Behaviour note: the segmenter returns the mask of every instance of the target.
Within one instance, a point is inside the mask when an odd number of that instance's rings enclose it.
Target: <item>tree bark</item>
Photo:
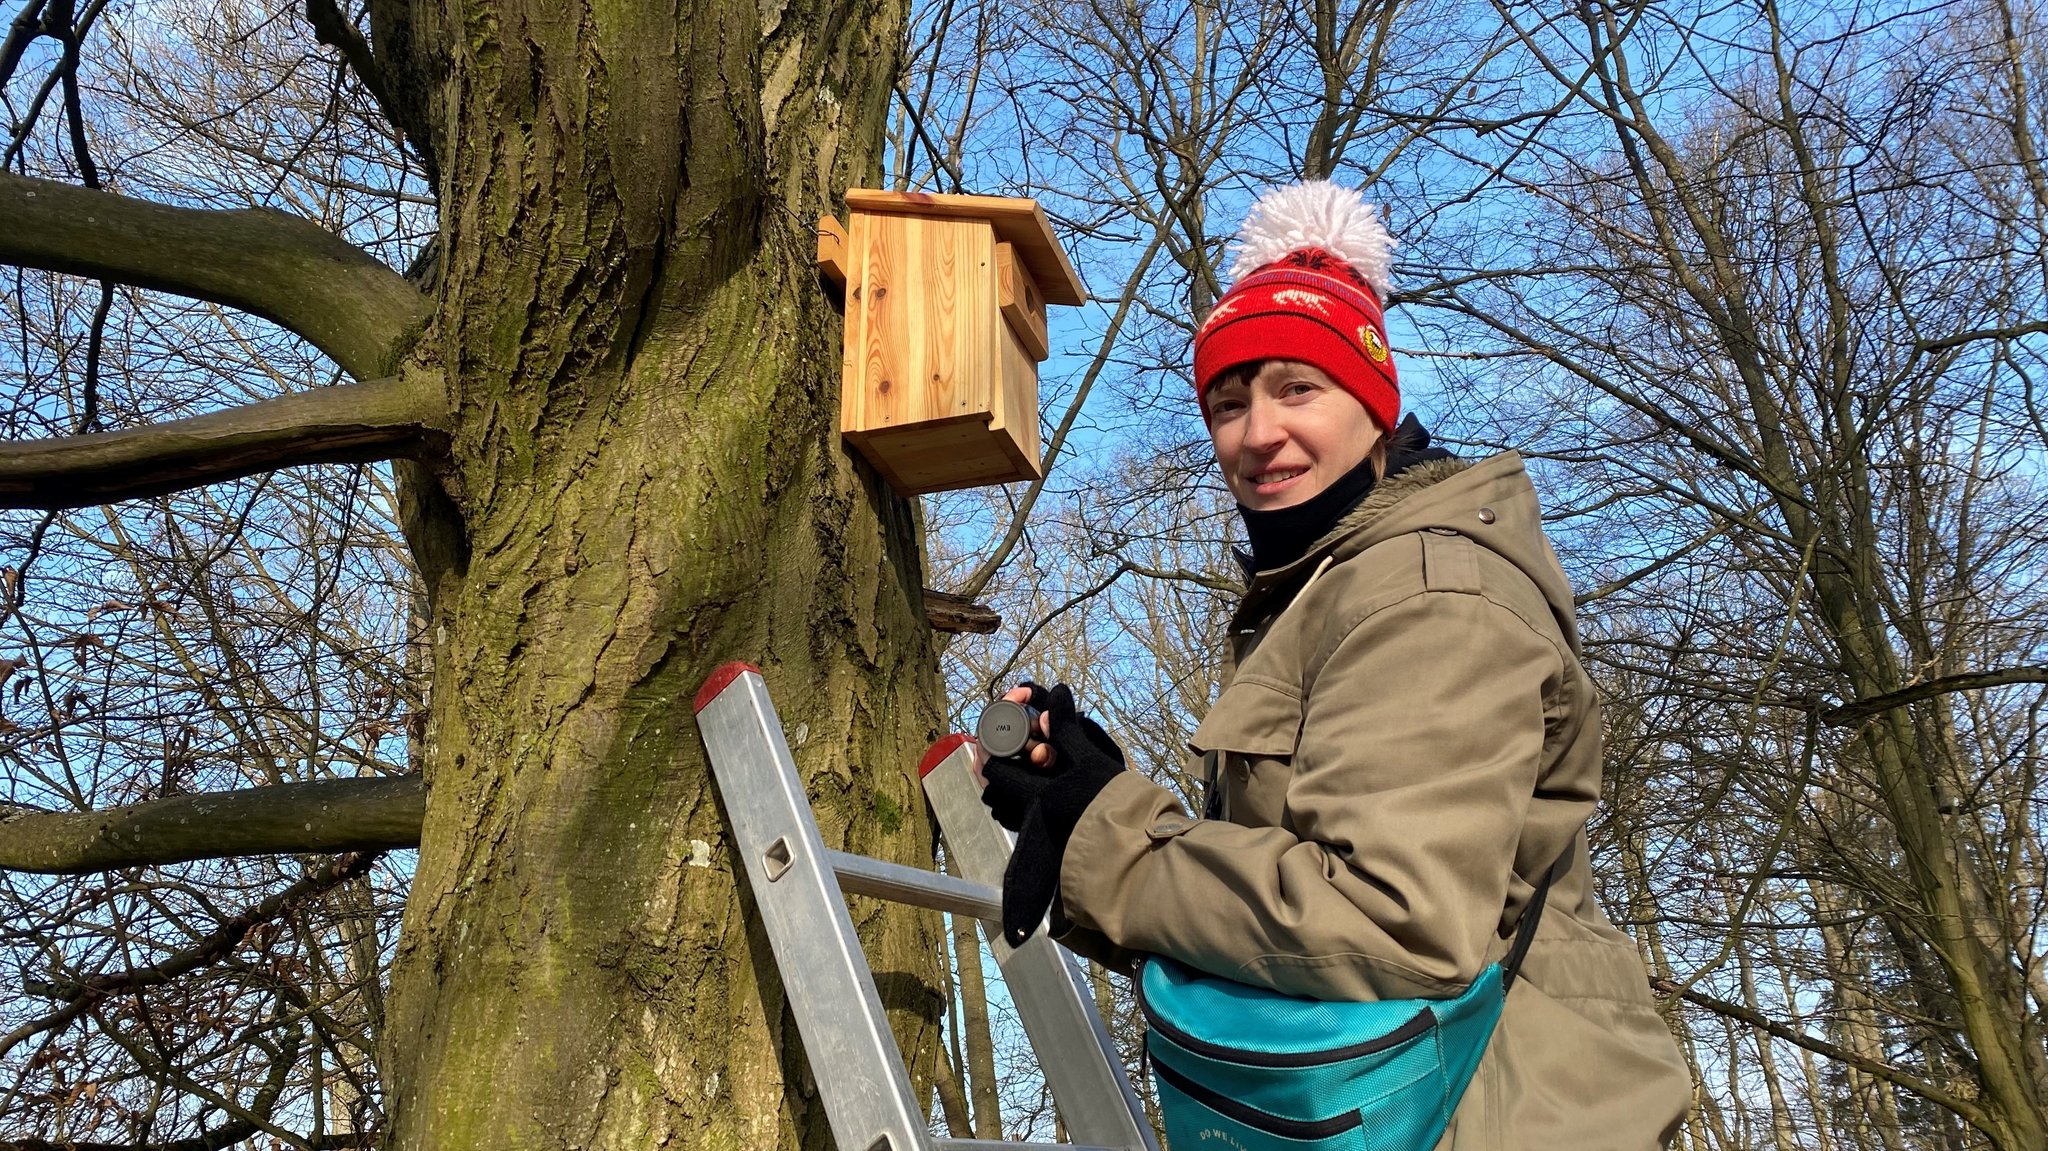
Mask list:
[[[386,1071],[392,1147],[824,1147],[830,1136],[810,1093],[772,958],[748,908],[687,702],[709,670],[736,657],[764,666],[828,845],[929,866],[931,847],[913,764],[940,727],[934,645],[925,620],[913,510],[846,454],[837,437],[838,322],[815,278],[810,225],[848,186],[878,179],[881,125],[906,12],[893,0],[837,5],[596,6],[501,0],[445,10],[449,57],[442,194],[444,265],[437,316],[414,356],[455,383],[457,413],[444,481],[466,528],[467,560],[437,591],[426,823],[388,998]],[[856,916],[914,1076],[928,1076],[938,1014],[935,918],[856,902]]]

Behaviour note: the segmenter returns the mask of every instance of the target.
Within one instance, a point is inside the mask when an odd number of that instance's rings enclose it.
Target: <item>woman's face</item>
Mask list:
[[[1362,404],[1320,369],[1297,361],[1271,360],[1260,363],[1248,382],[1238,375],[1214,385],[1208,394],[1209,432],[1227,484],[1238,502],[1251,510],[1268,511],[1291,506],[1310,499],[1364,460],[1383,434]]]

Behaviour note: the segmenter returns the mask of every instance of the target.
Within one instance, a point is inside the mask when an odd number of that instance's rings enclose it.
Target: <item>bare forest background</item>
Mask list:
[[[1592,833],[1605,907],[1636,939],[1698,1083],[1687,1151],[2023,1151],[2048,1145],[2048,787],[2042,779],[2048,675],[2048,133],[2048,20],[2031,0],[1850,6],[1753,0],[1570,4],[922,0],[909,11],[883,132],[890,187],[1038,197],[1095,297],[1055,323],[1042,383],[1046,481],[924,499],[925,584],[1000,612],[998,630],[946,639],[940,664],[955,730],[991,692],[1023,676],[1070,682],[1146,773],[1191,790],[1183,744],[1214,696],[1221,631],[1239,583],[1233,506],[1215,477],[1187,378],[1192,326],[1227,283],[1229,234],[1262,186],[1316,176],[1365,187],[1400,239],[1392,315],[1407,405],[1461,455],[1515,448],[1528,458],[1579,603],[1590,669],[1606,694],[1607,796]],[[387,982],[416,857],[409,849],[339,853],[310,833],[298,852],[142,864],[114,855],[31,858],[29,829],[45,817],[277,785],[376,780],[416,797],[435,641],[391,463],[321,463],[111,501],[17,498],[0,524],[0,1147],[371,1147],[386,1128]],[[182,207],[271,210],[314,222],[401,273],[431,275],[440,187],[356,59],[374,46],[367,12],[329,0],[19,0],[0,52],[5,171]],[[7,258],[1,358],[6,440],[111,432],[340,384],[345,367],[289,328],[219,305]],[[1051,1137],[1058,1121],[965,922],[929,932],[947,987],[938,1042],[924,1046],[936,1128],[963,1137]],[[1094,974],[1126,1045],[1137,1041],[1125,987]],[[236,817],[192,808],[209,834]]]

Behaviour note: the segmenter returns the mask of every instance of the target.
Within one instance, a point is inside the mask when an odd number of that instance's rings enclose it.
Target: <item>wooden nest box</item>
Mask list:
[[[908,495],[1039,478],[1037,367],[1048,355],[1046,306],[1084,304],[1086,294],[1035,200],[853,189],[847,193],[850,221],[821,220],[818,259],[823,272],[845,285],[842,432],[898,492]]]

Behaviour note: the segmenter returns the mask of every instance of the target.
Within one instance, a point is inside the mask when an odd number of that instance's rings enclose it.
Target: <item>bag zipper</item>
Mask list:
[[[1395,1030],[1384,1035],[1342,1048],[1305,1052],[1252,1052],[1217,1044],[1191,1035],[1158,1015],[1143,993],[1142,972],[1136,986],[1138,1003],[1149,1027],[1159,1032],[1175,1045],[1205,1058],[1248,1066],[1283,1068],[1297,1068],[1345,1061],[1398,1046],[1425,1033],[1437,1023],[1433,1010],[1426,1006]]]
[[[1360,1126],[1363,1120],[1357,1109],[1327,1119],[1311,1121],[1296,1120],[1268,1113],[1217,1093],[1174,1070],[1166,1062],[1154,1059],[1151,1066],[1159,1079],[1199,1104],[1227,1118],[1250,1127],[1286,1138],[1308,1141],[1330,1138]]]

